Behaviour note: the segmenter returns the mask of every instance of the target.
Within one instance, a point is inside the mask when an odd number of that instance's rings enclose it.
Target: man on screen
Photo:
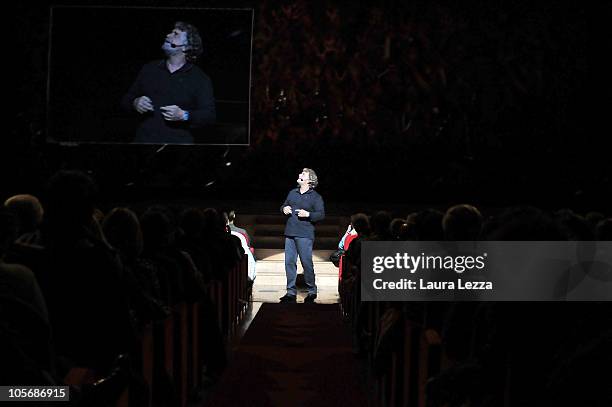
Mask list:
[[[195,142],[191,130],[212,123],[217,119],[211,79],[194,63],[203,50],[202,41],[198,31],[193,25],[178,21],[171,32],[167,35],[161,48],[167,56],[165,60],[154,61],[144,65],[122,101],[122,106],[125,110],[137,112],[141,117],[142,121],[138,129],[134,142],[138,143],[173,144],[189,144]]]
[[[317,296],[317,291],[312,254],[314,239],[314,223],[323,220],[325,216],[324,203],[322,197],[314,189],[318,184],[318,178],[314,170],[305,167],[298,177],[298,187],[291,190],[281,207],[281,212],[288,217],[285,229],[285,265],[287,281],[287,294],[280,298],[280,302],[296,302],[297,291],[296,287],[297,267],[297,259],[298,253],[304,270],[304,277],[308,290],[308,294],[303,301],[307,303],[313,303]]]

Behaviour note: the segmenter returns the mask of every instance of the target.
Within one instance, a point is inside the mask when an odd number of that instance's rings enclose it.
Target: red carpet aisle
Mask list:
[[[338,304],[275,304],[265,303],[261,308],[242,341],[229,368],[215,392],[207,402],[206,406],[309,406],[367,406],[367,399],[358,377],[358,366],[351,352],[351,340],[346,326],[342,323]]]

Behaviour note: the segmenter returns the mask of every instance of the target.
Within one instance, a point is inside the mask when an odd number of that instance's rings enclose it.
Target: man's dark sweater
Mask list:
[[[322,198],[316,191],[311,188],[304,193],[300,193],[299,187],[291,190],[281,207],[281,213],[286,205],[290,205],[292,209],[292,213],[288,217],[285,229],[285,236],[292,237],[300,237],[309,238],[314,240],[314,223],[323,220],[325,216],[324,203]],[[300,208],[309,212],[311,216],[304,218],[298,218],[297,212]]]
[[[146,96],[151,99],[154,110],[141,115],[143,119],[134,141],[144,143],[193,143],[194,140],[190,129],[200,127],[212,123],[216,120],[216,112],[212,86],[210,78],[199,68],[191,63],[187,63],[182,67],[173,73],[169,71],[164,60],[147,63],[145,64],[127,93],[122,100],[121,105],[124,110],[134,112],[133,102],[136,97]],[[185,121],[168,121],[164,119],[160,107],[176,105],[189,113],[189,119]]]

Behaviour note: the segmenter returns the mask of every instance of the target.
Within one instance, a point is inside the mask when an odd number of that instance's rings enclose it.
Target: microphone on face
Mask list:
[[[183,47],[181,46],[186,46],[189,44],[177,44],[179,45],[172,43],[170,43],[170,45],[172,48]]]

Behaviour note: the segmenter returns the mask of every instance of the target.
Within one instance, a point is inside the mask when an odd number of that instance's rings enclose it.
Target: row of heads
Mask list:
[[[89,219],[96,204],[99,192],[95,181],[87,174],[80,171],[70,170],[62,170],[51,177],[47,183],[44,194],[45,210],[37,198],[28,194],[12,196],[3,205],[12,207],[18,212],[20,217],[32,219],[32,226],[41,222],[44,211],[55,217],[66,217],[75,221]],[[318,177],[315,171],[309,168],[304,168],[298,176],[298,183],[307,183],[311,188],[315,188],[319,183]],[[229,210],[228,216],[232,219],[236,214]]]

